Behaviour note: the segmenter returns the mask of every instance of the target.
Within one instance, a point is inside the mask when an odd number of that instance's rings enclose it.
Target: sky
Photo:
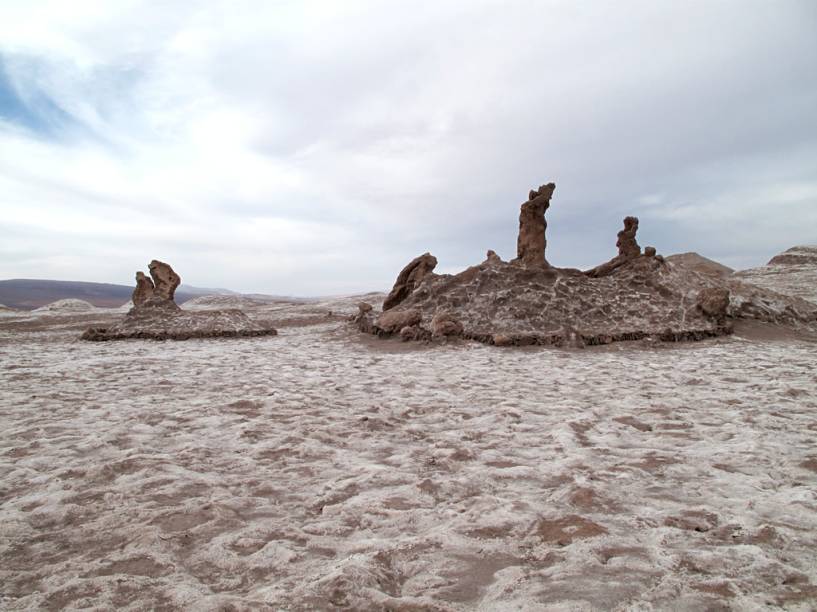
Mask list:
[[[666,254],[695,251],[738,269],[761,265],[788,246],[817,243],[817,2],[806,0],[447,1],[432,2],[271,0],[178,2],[0,0],[0,278],[43,278],[128,284],[154,258],[170,263],[186,284],[283,295],[328,295],[388,289],[405,263],[427,250],[439,258],[438,272],[456,272],[483,260],[487,248],[510,260],[515,254],[519,207],[531,189],[553,180],[557,186],[547,218],[548,261],[557,266],[588,268],[612,257],[624,215],[640,217],[639,242]]]

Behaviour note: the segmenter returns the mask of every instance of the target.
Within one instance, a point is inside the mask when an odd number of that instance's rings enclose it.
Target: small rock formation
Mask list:
[[[149,265],[149,271],[153,281],[154,287],[153,294],[157,297],[171,301],[174,301],[175,290],[179,286],[181,279],[169,265],[163,262],[156,260],[152,260]]]
[[[641,256],[641,250],[636,240],[639,222],[637,217],[629,216],[624,218],[624,229],[618,232],[616,245],[618,249],[618,255],[609,261],[594,268],[586,272],[587,275],[596,278],[606,276],[623,265]],[[650,250],[650,257],[655,257],[656,253],[654,247],[648,247]]]
[[[372,305],[365,302],[359,302],[358,307],[359,311],[352,319],[355,325],[362,331],[366,333],[375,333],[375,319]]]
[[[400,273],[391,291],[384,302],[383,307],[384,312],[396,306],[406,299],[415,289],[425,277],[432,273],[437,264],[437,259],[429,253],[425,253],[411,261]]]
[[[136,286],[132,295],[132,301],[134,306],[141,306],[150,300],[154,295],[154,282],[139,270],[136,274]]]
[[[549,183],[538,188],[540,189],[529,191],[529,200],[521,205],[519,219],[519,231],[517,243],[517,261],[527,265],[549,266],[545,256],[546,244],[546,232],[547,224],[545,218],[545,212],[549,208],[552,195],[555,189],[555,183]]]
[[[489,249],[487,252],[485,263],[501,263],[502,261],[501,257],[494,251]]]
[[[636,234],[638,230],[639,222],[637,217],[629,216],[624,218],[624,229],[618,232],[616,245],[620,256],[631,259],[641,255],[641,250],[636,240]]]
[[[174,301],[175,290],[179,286],[181,279],[168,264],[153,259],[149,265],[152,280],[141,272],[136,272],[136,285],[132,298],[133,306],[122,320],[107,328],[91,328],[82,333],[81,340],[101,341],[131,339],[182,340],[193,338],[242,337],[277,335],[277,331],[266,324],[254,321],[238,308],[203,311],[182,311]]]

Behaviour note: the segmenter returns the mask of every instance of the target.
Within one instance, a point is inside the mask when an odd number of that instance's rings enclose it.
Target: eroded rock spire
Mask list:
[[[521,205],[519,220],[519,230],[517,246],[517,260],[527,265],[538,265],[549,266],[545,256],[546,242],[545,234],[547,225],[544,214],[550,205],[550,200],[555,189],[555,183],[549,183],[538,188],[540,189],[530,191],[528,201]]]

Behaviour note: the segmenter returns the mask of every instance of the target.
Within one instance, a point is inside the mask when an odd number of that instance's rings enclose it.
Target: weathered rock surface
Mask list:
[[[149,270],[154,284],[153,296],[172,301],[174,300],[175,291],[181,282],[179,275],[173,270],[169,264],[156,260],[152,260],[149,265]]]
[[[545,266],[549,265],[545,257],[546,245],[546,232],[547,224],[545,218],[545,213],[549,207],[551,198],[555,189],[555,183],[549,183],[538,188],[540,189],[530,191],[528,201],[521,205],[519,219],[519,230],[517,244],[517,259],[525,265],[534,265]]]
[[[422,318],[422,314],[420,310],[415,308],[409,308],[402,310],[390,310],[382,313],[376,320],[376,328],[384,333],[388,334],[398,332],[403,328],[413,326],[420,322]]]
[[[396,332],[407,324],[397,316],[405,311],[407,320],[434,333],[436,313],[443,312],[458,323],[460,336],[496,345],[529,345],[534,344],[569,345],[604,344],[619,340],[635,340],[650,337],[665,340],[693,340],[730,333],[729,326],[717,316],[708,314],[698,306],[697,293],[704,287],[685,275],[675,273],[656,258],[638,257],[601,278],[592,278],[574,271],[489,261],[454,275],[441,275],[422,283],[399,308],[387,312],[389,326],[378,318],[377,325],[382,335]]]
[[[708,287],[703,289],[698,293],[697,300],[697,305],[705,315],[712,316],[719,320],[724,320],[728,313],[728,309],[730,302],[730,291],[722,287]]]
[[[138,271],[135,278],[136,284],[132,296],[132,302],[134,306],[145,304],[149,300],[154,296],[154,282],[142,272]]]
[[[428,252],[414,259],[407,265],[403,269],[399,274],[391,291],[384,302],[383,307],[384,312],[398,305],[410,295],[421,281],[427,276],[432,274],[437,264],[437,259]]]

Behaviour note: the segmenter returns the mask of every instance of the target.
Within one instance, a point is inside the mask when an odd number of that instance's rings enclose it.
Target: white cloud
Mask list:
[[[625,8],[604,3],[446,2],[418,6],[400,2],[6,2],[0,9],[0,52],[9,81],[23,101],[45,95],[73,119],[56,134],[40,134],[18,121],[0,120],[0,229],[4,234],[0,277],[30,276],[130,282],[133,271],[155,256],[171,261],[187,282],[246,290],[310,294],[386,288],[404,262],[430,249],[449,270],[481,260],[487,247],[512,257],[518,207],[530,187],[552,179],[558,183],[548,235],[551,262],[587,267],[608,256],[622,215],[642,214],[641,232],[662,251],[706,248],[703,240],[716,240],[718,255],[757,264],[814,231],[813,164],[817,160],[815,11],[810,1],[775,2],[660,5],[638,1]],[[699,225],[700,217],[730,225],[729,240]],[[775,206],[786,208],[785,223],[776,216]]]

